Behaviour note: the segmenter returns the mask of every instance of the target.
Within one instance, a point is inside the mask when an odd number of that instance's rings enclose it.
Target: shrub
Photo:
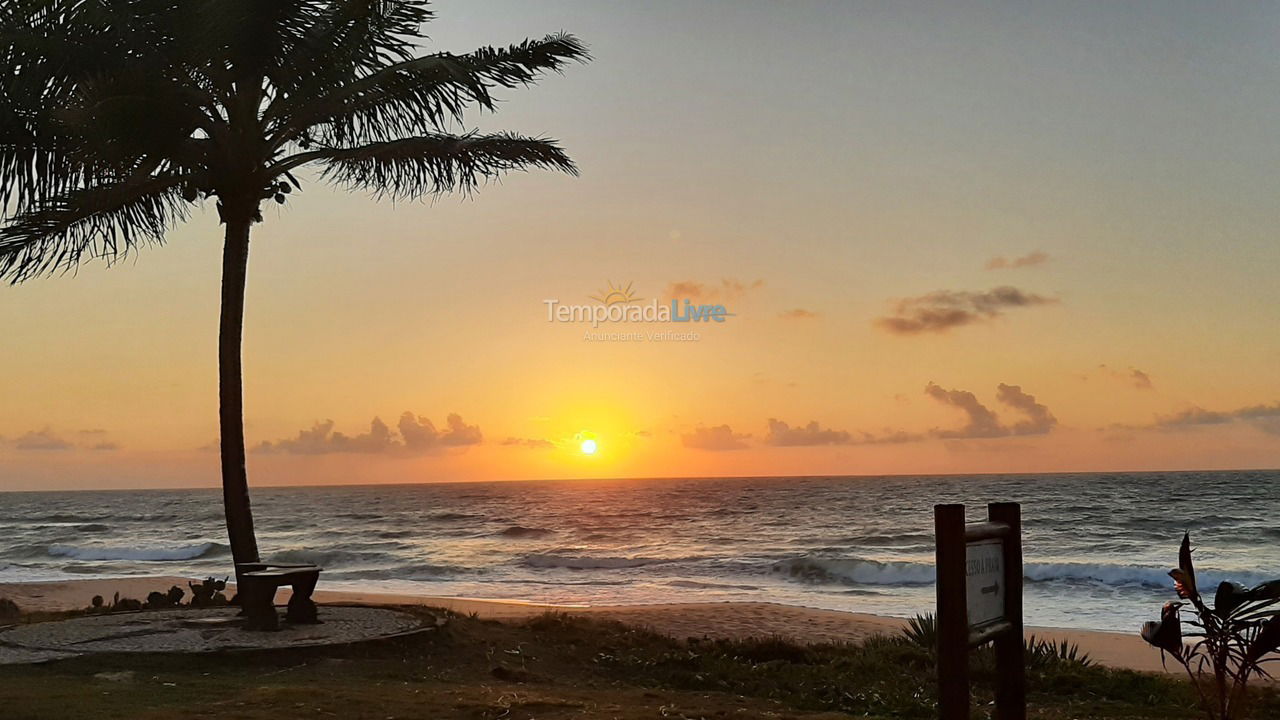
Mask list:
[[[936,617],[931,613],[923,615],[917,615],[909,620],[906,628],[902,632],[904,637],[912,644],[931,651],[937,649],[938,641],[938,633]]]
[[[1278,658],[1272,657],[1280,645],[1280,579],[1249,588],[1230,582],[1221,582],[1215,591],[1212,608],[1205,603],[1197,585],[1188,533],[1184,535],[1179,552],[1179,566],[1170,571],[1178,597],[1187,602],[1167,602],[1162,609],[1160,620],[1145,623],[1140,633],[1144,639],[1183,666],[1196,690],[1202,710],[1209,720],[1227,720],[1243,717],[1248,681],[1253,676],[1270,677],[1261,664]],[[1183,607],[1191,617],[1184,622],[1193,629],[1183,633]],[[1188,644],[1183,637],[1199,639]]]
[[[1040,670],[1060,665],[1078,665],[1082,667],[1089,667],[1094,664],[1088,654],[1081,651],[1078,645],[1064,640],[1057,643],[1050,639],[1041,639],[1032,634],[1027,640],[1025,654],[1027,669]]]

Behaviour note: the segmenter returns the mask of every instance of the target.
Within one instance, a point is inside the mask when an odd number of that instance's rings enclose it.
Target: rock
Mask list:
[[[6,598],[0,598],[0,619],[16,619],[21,613],[19,607],[13,600]]]
[[[96,673],[93,678],[109,682],[126,683],[133,682],[135,675],[134,671],[121,671],[117,672],[106,672]]]

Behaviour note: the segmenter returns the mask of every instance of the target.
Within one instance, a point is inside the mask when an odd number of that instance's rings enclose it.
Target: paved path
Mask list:
[[[279,632],[252,632],[244,630],[236,608],[184,609],[105,614],[56,621],[18,625],[0,631],[0,664],[39,662],[98,652],[169,652],[190,653],[256,649],[286,648],[351,643],[407,633],[427,627],[422,618],[405,612],[384,608],[326,606],[321,608],[322,624],[292,626],[285,623]]]

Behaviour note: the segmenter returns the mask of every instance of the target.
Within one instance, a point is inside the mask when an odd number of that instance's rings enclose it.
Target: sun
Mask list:
[[[598,449],[597,442],[593,439],[586,439],[581,442],[580,449],[584,455],[595,455]]]

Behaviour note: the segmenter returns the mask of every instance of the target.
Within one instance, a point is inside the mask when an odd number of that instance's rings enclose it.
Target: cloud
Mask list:
[[[1027,417],[1011,425],[1002,423],[996,413],[981,403],[972,392],[961,390],[947,390],[931,382],[925,387],[925,393],[938,401],[962,410],[967,418],[966,424],[958,430],[947,430],[935,429],[932,434],[937,437],[955,439],[999,438],[1014,435],[1036,435],[1049,433],[1057,424],[1057,420],[1046,406],[1037,402],[1034,396],[1024,392],[1019,386],[1000,383],[997,388],[997,400]]]
[[[352,436],[333,430],[334,423],[331,419],[316,423],[309,429],[300,430],[296,437],[272,442],[265,441],[254,447],[252,451],[260,453],[282,453],[300,455],[315,455],[335,453],[374,454],[408,457],[429,454],[443,449],[473,445],[482,442],[482,434],[478,426],[466,424],[458,414],[448,414],[445,430],[438,430],[430,420],[407,411],[401,416],[395,432],[378,417],[373,418],[368,432]]]
[[[1028,435],[1047,434],[1057,423],[1056,419],[1045,405],[1038,403],[1033,396],[1022,391],[1021,386],[1002,384],[998,385],[997,400],[1021,412],[1026,415],[1026,419],[1017,422],[1011,427],[1012,435]]]
[[[1035,251],[1026,255],[1009,259],[1002,256],[994,257],[986,263],[986,269],[990,270],[1003,269],[1016,269],[1041,265],[1047,262],[1051,258],[1048,254],[1041,251]]]
[[[890,428],[885,428],[880,435],[868,432],[864,432],[860,433],[861,437],[858,441],[859,444],[898,444],[911,442],[915,442],[927,439],[927,436],[919,433],[915,433],[903,430],[897,430]]]
[[[68,440],[60,433],[49,426],[42,429],[29,431],[7,442],[0,436],[0,447],[10,446],[17,450],[44,451],[99,450],[118,450],[120,445],[107,439],[107,431],[102,429],[80,430],[74,433],[79,437],[79,441]]]
[[[503,446],[517,446],[532,449],[551,449],[555,447],[554,443],[548,440],[539,438],[529,438],[509,437],[499,443]]]
[[[1247,423],[1258,429],[1271,434],[1280,434],[1280,402],[1269,404],[1261,404],[1242,407],[1232,410],[1221,411],[1209,410],[1199,407],[1193,407],[1170,415],[1157,417],[1153,427],[1160,429],[1176,429],[1210,425],[1222,425],[1239,422]]]
[[[1009,286],[1000,286],[984,292],[942,290],[916,297],[906,298],[896,301],[891,315],[877,319],[875,323],[883,329],[896,334],[911,335],[929,332],[942,333],[956,327],[994,320],[1010,309],[1058,303],[1057,298],[1051,298],[1028,292]]]
[[[961,430],[935,430],[934,434],[939,437],[948,438],[989,438],[1006,436],[1010,433],[1000,424],[997,414],[980,403],[973,393],[960,390],[947,390],[931,382],[926,386],[925,393],[942,403],[961,409],[969,419],[967,423]]]
[[[815,319],[820,316],[816,312],[800,308],[790,309],[779,314],[779,318],[786,320],[802,320]]]
[[[1134,367],[1130,367],[1125,370],[1121,370],[1110,367],[1105,364],[1099,364],[1099,369],[1116,379],[1125,382],[1138,389],[1146,390],[1150,390],[1154,388],[1153,383],[1148,373]]]
[[[1225,424],[1233,420],[1229,412],[1211,411],[1198,407],[1194,407],[1171,415],[1158,417],[1155,425],[1163,427],[1174,427],[1200,425],[1208,425]]]
[[[30,431],[18,437],[14,443],[14,447],[19,450],[50,451],[63,451],[73,449],[74,445],[58,435],[48,426],[38,431]]]
[[[753,373],[750,379],[751,383],[759,385],[767,385],[780,384],[789,387],[797,387],[798,383],[793,380],[788,380],[776,379],[767,375],[762,372],[758,371]]]
[[[719,284],[706,284],[693,281],[670,282],[663,297],[672,298],[683,298],[708,301],[717,300],[735,300],[739,299],[749,292],[763,287],[764,282],[761,278],[748,283],[734,279],[722,279]]]
[[[765,444],[774,446],[787,447],[847,444],[853,440],[848,431],[821,428],[818,422],[812,421],[804,426],[791,427],[785,422],[770,417],[768,421],[768,432],[763,440]]]
[[[747,434],[736,434],[727,424],[711,427],[698,427],[692,433],[682,434],[681,439],[683,446],[690,448],[713,451],[726,451],[743,449],[747,447],[744,440],[751,437]]]
[[[412,412],[405,411],[399,420],[398,427],[407,449],[412,452],[419,452],[433,450],[439,447],[456,447],[479,444],[483,438],[479,426],[467,425],[457,413],[449,414],[446,419],[447,428],[439,432],[428,418],[414,416]]]

